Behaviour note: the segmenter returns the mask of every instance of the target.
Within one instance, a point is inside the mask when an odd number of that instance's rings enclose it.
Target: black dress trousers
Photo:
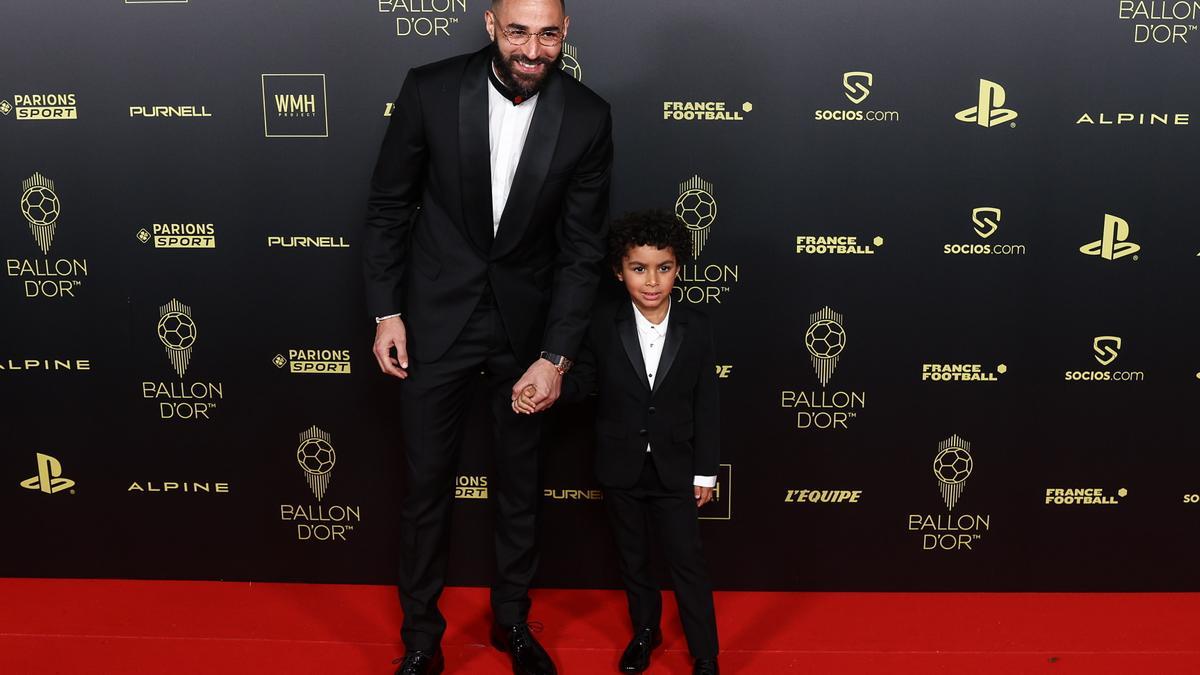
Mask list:
[[[526,621],[530,604],[528,590],[537,567],[536,520],[540,497],[539,449],[541,430],[541,415],[516,415],[511,408],[511,387],[530,365],[515,358],[492,292],[488,287],[460,335],[445,354],[430,363],[410,359],[409,377],[401,383],[401,410],[406,462],[405,489],[401,510],[401,560],[399,590],[403,612],[402,639],[409,651],[437,648],[447,625],[436,604],[446,582],[449,524],[455,476],[463,438],[463,425],[474,384],[484,371],[494,424],[495,471],[489,486],[495,509],[495,543],[497,571],[491,594],[494,618],[502,627]]]

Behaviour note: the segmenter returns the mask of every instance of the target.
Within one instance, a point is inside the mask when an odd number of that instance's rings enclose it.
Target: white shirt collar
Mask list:
[[[631,302],[634,312],[635,319],[639,331],[645,332],[650,331],[662,335],[666,332],[670,316],[670,306],[671,300],[667,299],[668,307],[667,312],[660,324],[653,324],[644,316],[639,308],[635,304]]]
[[[491,107],[502,102],[507,104],[511,108],[529,108],[536,107],[536,105],[526,105],[537,100],[540,93],[540,90],[522,101],[521,103],[515,104],[498,91],[495,84],[488,78],[489,103]],[[496,79],[500,80],[494,64],[490,63],[491,72],[496,75]]]

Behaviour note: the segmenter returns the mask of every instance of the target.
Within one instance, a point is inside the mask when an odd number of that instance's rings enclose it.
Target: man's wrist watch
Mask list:
[[[544,351],[540,352],[540,358],[547,360],[554,365],[560,375],[565,375],[573,365],[573,361],[564,356]]]

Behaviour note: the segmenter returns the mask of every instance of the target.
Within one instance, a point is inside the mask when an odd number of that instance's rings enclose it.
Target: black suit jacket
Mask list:
[[[489,281],[515,355],[532,363],[540,350],[574,357],[586,326],[603,258],[612,156],[611,119],[608,103],[555,67],[543,84],[499,228],[493,239],[488,112],[490,47],[410,70],[398,95],[372,178],[363,248],[368,313],[375,317],[403,311],[412,357],[426,362],[441,357],[461,331]]]
[[[717,475],[720,451],[720,416],[715,354],[710,319],[700,311],[677,301],[672,304],[665,342],[653,390],[650,386],[639,344],[633,304],[627,299],[602,306],[595,310],[578,364],[564,379],[563,397],[575,401],[590,393],[597,393],[595,473],[603,486],[631,489],[637,482],[644,464],[647,441],[651,447],[651,456],[662,483],[672,490],[690,489],[695,475]]]

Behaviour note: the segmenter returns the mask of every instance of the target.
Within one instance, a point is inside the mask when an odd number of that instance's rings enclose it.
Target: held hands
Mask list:
[[[555,366],[545,359],[538,358],[512,387],[512,407],[516,414],[531,414],[543,411],[551,407],[560,396],[562,383],[562,377]]]
[[[532,414],[537,411],[533,399],[537,392],[536,385],[530,384],[525,387],[520,396],[512,400],[512,406],[515,413],[520,414]]]
[[[373,347],[373,353],[383,373],[402,379],[408,378],[407,369],[409,365],[409,360],[407,349],[406,328],[401,318],[398,316],[385,319],[377,324],[376,335]],[[394,348],[397,356],[392,356],[390,351]]]
[[[713,496],[714,488],[708,487],[694,486],[694,493],[698,509],[711,501]]]

